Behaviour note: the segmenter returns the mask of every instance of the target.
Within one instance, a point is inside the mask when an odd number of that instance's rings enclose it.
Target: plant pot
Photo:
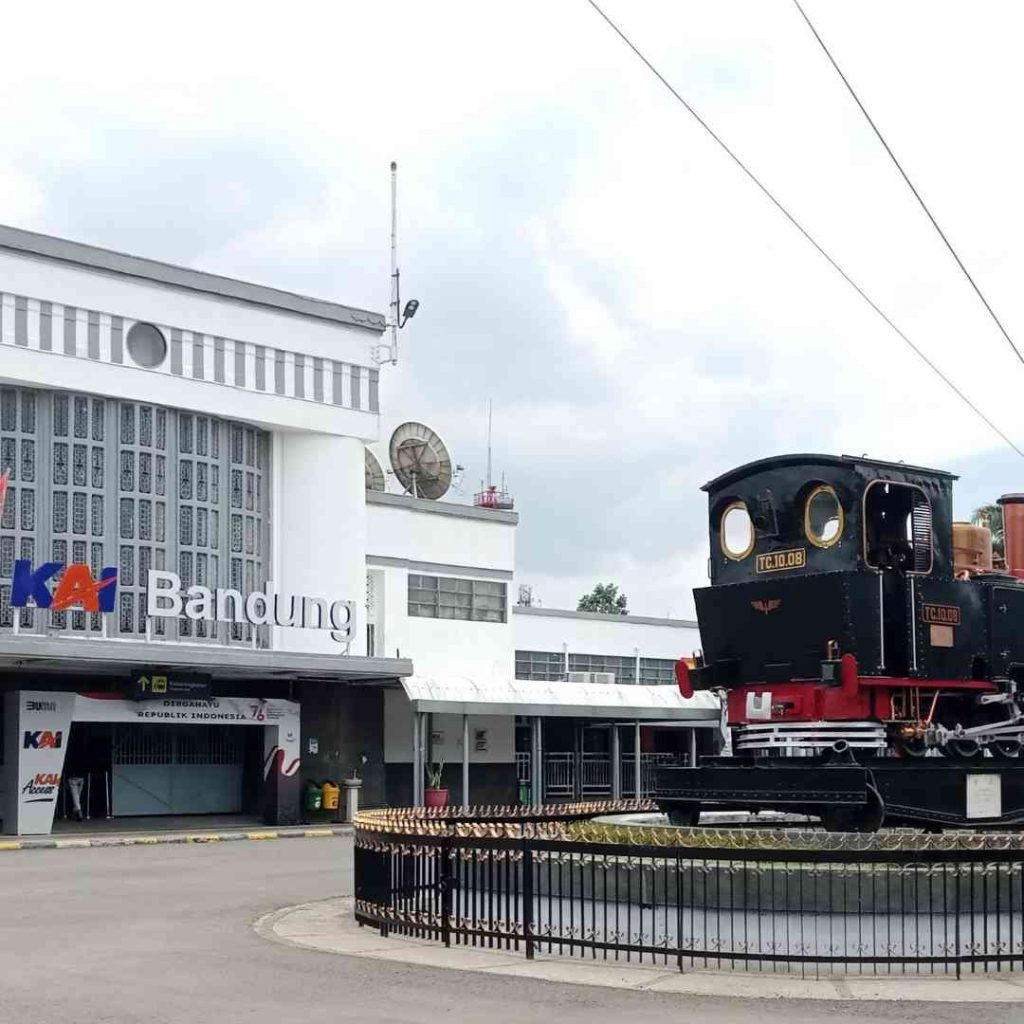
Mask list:
[[[428,788],[424,789],[424,803],[426,807],[442,807],[447,806],[449,797],[449,790],[446,788]]]

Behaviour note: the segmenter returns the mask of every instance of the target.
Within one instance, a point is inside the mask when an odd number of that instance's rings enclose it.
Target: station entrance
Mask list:
[[[82,779],[80,799],[83,812],[89,818],[202,814],[258,814],[263,750],[262,736],[256,731],[224,725],[174,725],[77,722],[71,728],[56,816],[60,820],[74,815],[67,790],[71,779]]]
[[[3,771],[3,831],[14,834],[48,834],[57,820],[197,815],[257,815],[268,824],[288,824],[298,819],[300,711],[298,703],[276,698],[246,698],[214,695],[193,699],[129,700],[114,694],[24,690],[8,692],[5,702],[5,731],[9,743]]]

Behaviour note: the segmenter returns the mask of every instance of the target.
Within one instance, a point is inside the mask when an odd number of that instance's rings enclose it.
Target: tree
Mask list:
[[[620,593],[617,585],[611,582],[603,584],[596,584],[592,592],[581,597],[578,602],[577,609],[579,611],[624,615],[628,614],[627,603],[627,597],[624,593]]]
[[[971,521],[974,525],[985,526],[989,528],[992,534],[993,550],[994,555],[1001,558],[1004,556],[1004,534],[1003,511],[999,504],[982,505],[971,514]]]

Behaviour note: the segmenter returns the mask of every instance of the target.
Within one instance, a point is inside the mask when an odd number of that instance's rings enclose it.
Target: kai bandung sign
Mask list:
[[[268,583],[266,592],[255,591],[244,596],[238,590],[194,585],[182,591],[182,581],[176,573],[162,570],[150,570],[148,576],[147,614],[152,617],[183,617],[196,621],[208,621],[329,630],[333,639],[343,643],[350,643],[355,635],[356,611],[354,601],[337,600],[329,603],[321,598],[274,594],[274,583]]]
[[[89,565],[46,562],[34,570],[29,560],[17,560],[14,565],[11,595],[11,607],[25,607],[30,598],[38,608],[61,612],[76,607],[88,612],[110,612],[114,611],[118,569],[114,566],[101,568],[99,580],[95,579]],[[54,589],[50,590],[50,581],[61,572],[62,576]]]
[[[274,593],[274,583],[268,583],[266,592],[257,591],[244,595],[237,590],[194,585],[184,589],[179,575],[170,571],[150,570],[148,575],[147,614],[152,617],[171,618],[184,617],[191,620],[328,630],[334,640],[348,645],[356,635],[356,608],[354,602]],[[24,607],[30,605],[56,612],[78,609],[92,613],[109,613],[115,611],[118,576],[117,566],[102,567],[97,579],[88,565],[77,563],[46,562],[34,568],[29,560],[16,560],[14,567],[11,592],[11,607]]]

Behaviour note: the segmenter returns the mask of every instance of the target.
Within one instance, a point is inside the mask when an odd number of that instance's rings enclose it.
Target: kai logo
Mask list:
[[[28,780],[21,790],[22,796],[26,803],[51,802],[55,799],[57,790],[60,784],[61,777],[60,773],[38,773]]]
[[[62,745],[63,731],[39,730],[24,732],[23,749],[60,749]]]
[[[78,563],[68,565],[58,562],[46,562],[34,570],[29,560],[17,560],[14,565],[11,596],[11,607],[25,607],[31,597],[36,607],[58,611],[78,607],[87,612],[113,612],[115,605],[116,588],[118,567],[103,567],[99,580],[94,579],[89,565]],[[47,582],[63,570],[63,575],[52,593]]]

